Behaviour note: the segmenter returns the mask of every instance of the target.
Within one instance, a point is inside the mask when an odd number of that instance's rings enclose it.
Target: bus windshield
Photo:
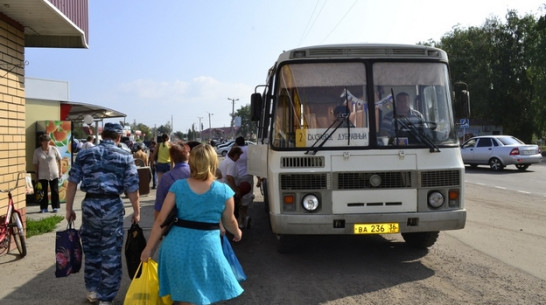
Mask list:
[[[330,62],[326,63],[294,63],[283,65],[277,73],[271,146],[280,149],[319,149],[338,147],[388,147],[407,146],[435,148],[442,145],[456,144],[457,140],[452,119],[451,101],[447,65],[442,63],[416,62]],[[372,69],[373,82],[367,79],[367,69]],[[369,90],[367,86],[373,86],[373,90]]]

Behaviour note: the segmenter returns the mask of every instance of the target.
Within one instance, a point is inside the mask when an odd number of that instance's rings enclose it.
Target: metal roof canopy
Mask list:
[[[87,29],[78,27],[75,23],[66,16],[49,0],[2,0],[0,3],[0,12],[24,26],[25,43],[25,47],[50,47],[73,48],[88,48],[86,33]],[[71,9],[80,9],[87,15],[87,2],[79,3],[75,2],[71,5]],[[87,25],[87,16],[82,16],[83,19]],[[61,5],[62,3],[56,4]]]
[[[70,108],[67,115],[63,120],[78,121],[82,121],[86,115],[91,115],[95,120],[99,120],[122,117],[125,118],[127,115],[112,109],[107,108],[102,106],[89,104],[63,101],[61,103],[61,108],[66,107]]]

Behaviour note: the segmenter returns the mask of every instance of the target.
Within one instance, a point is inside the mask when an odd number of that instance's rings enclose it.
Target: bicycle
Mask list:
[[[7,190],[0,190],[1,193],[8,193],[8,201],[7,214],[0,216],[0,256],[9,253],[11,249],[11,242],[12,236],[21,258],[27,254],[26,244],[22,219],[20,211],[15,208],[11,192],[18,187],[21,173],[19,173],[16,182],[15,187]]]

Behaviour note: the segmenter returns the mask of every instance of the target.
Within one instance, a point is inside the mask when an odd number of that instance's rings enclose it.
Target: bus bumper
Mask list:
[[[397,223],[400,229],[399,233],[420,232],[427,232],[463,229],[466,221],[466,209],[458,210],[414,213],[363,214],[324,215],[316,214],[305,214],[301,215],[289,214],[270,214],[271,227],[274,234],[289,235],[350,235],[354,234],[354,224],[361,224],[388,223]]]

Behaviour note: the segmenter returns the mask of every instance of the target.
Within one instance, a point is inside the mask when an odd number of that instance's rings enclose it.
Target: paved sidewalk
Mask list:
[[[0,282],[2,287],[0,291],[0,304],[19,305],[68,305],[91,304],[85,299],[86,293],[83,276],[83,269],[78,273],[62,278],[55,278],[55,231],[26,239],[28,255],[21,259],[15,254],[18,250],[13,250],[8,254],[0,256]],[[153,206],[155,198],[155,190],[151,190],[149,194],[141,196],[141,225],[147,238],[153,222]],[[114,304],[121,305],[123,301],[130,282],[126,267],[123,253],[123,276],[120,290],[114,301]],[[81,225],[81,203],[85,193],[78,191],[75,198],[74,207],[77,217],[75,224],[78,229]],[[40,214],[38,205],[29,205],[27,209],[27,218],[34,219],[39,219],[54,215],[54,213]],[[131,224],[132,208],[129,199],[122,196],[126,211],[124,229],[126,233]],[[64,230],[68,223],[64,220],[58,224],[56,231]],[[61,202],[61,207],[57,215],[65,217],[65,205]]]

